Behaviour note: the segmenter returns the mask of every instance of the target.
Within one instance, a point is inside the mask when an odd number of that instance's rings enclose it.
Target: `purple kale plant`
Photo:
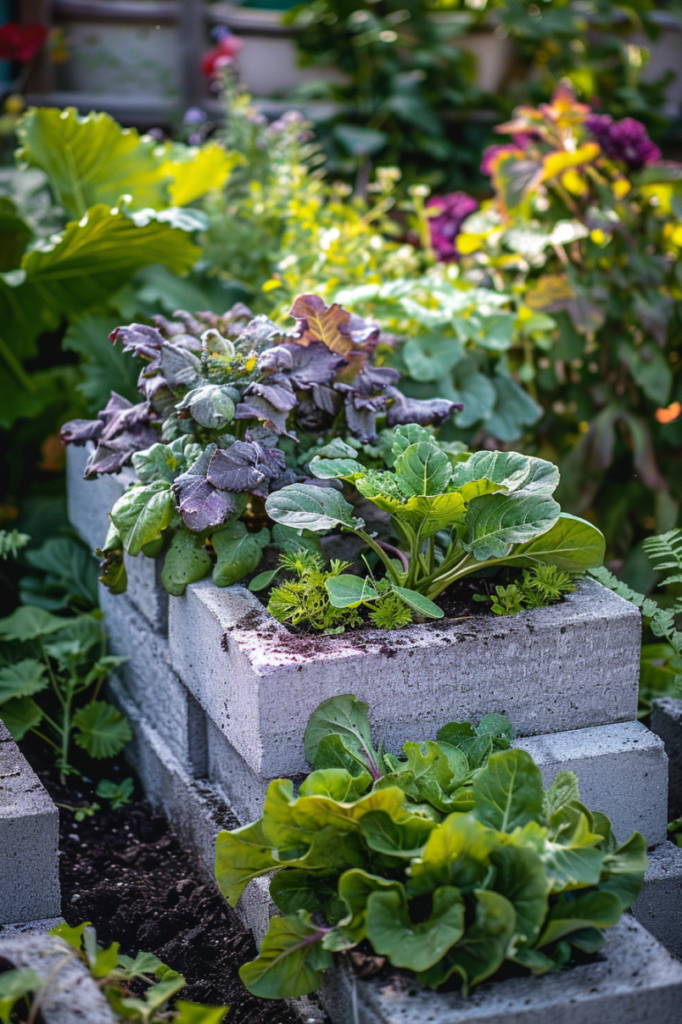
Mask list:
[[[306,478],[311,446],[335,436],[345,437],[359,449],[377,444],[380,430],[402,424],[439,425],[462,405],[444,400],[422,401],[405,397],[397,388],[399,371],[376,363],[380,327],[312,294],[297,297],[291,311],[295,325],[286,330],[264,316],[254,317],[241,303],[225,314],[176,312],[171,320],[155,316],[153,325],[133,324],[115,329],[109,337],[142,362],[137,386],[144,400],[135,406],[115,394],[96,420],[68,422],[61,431],[64,444],[95,444],[86,464],[85,477],[117,472],[130,463],[138,478],[111,510],[112,531],[103,549],[107,565],[113,564],[110,553],[123,547],[130,553],[156,554],[169,542],[162,578],[170,593],[182,593],[187,583],[206,574],[212,564],[204,546],[208,540],[217,554],[217,580],[235,582],[257,565],[270,534],[245,532],[244,524],[264,522],[263,503],[271,492]],[[118,558],[116,584],[118,593],[122,588]],[[211,537],[222,533],[216,547]]]

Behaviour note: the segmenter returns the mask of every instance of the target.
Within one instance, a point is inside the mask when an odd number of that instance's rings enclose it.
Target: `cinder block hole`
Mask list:
[[[201,706],[191,694],[187,691],[188,752],[189,766],[193,779],[203,779],[208,777],[208,730],[206,714]]]

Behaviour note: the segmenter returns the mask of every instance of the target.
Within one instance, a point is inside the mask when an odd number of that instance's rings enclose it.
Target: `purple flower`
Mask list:
[[[607,157],[612,160],[625,163],[630,171],[639,170],[646,165],[654,163],[661,158],[661,151],[647,136],[646,127],[640,122],[631,118],[626,118],[615,122],[610,115],[601,115],[595,114],[586,119],[585,126],[599,144]]]
[[[455,243],[456,237],[464,220],[479,207],[477,201],[463,192],[455,192],[444,196],[432,197],[426,204],[426,208],[440,211],[434,216],[429,218],[429,224],[433,248],[439,261],[456,260],[459,255]]]

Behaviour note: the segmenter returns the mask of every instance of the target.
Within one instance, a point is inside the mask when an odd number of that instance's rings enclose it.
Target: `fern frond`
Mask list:
[[[682,570],[682,529],[674,529],[664,534],[654,536],[646,539],[643,543],[643,548],[649,557],[655,570],[675,569]],[[679,578],[675,582],[680,582]]]

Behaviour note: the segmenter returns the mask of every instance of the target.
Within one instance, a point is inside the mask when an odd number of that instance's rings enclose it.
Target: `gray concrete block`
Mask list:
[[[396,972],[394,976],[359,980],[337,959],[337,965],[328,972],[321,992],[322,1002],[334,1024],[526,1024],[669,1024],[679,1024],[682,998],[682,966],[636,921],[627,916],[606,932],[606,942],[599,959],[592,963],[538,977],[527,976],[488,981],[475,988],[466,1000],[459,992],[436,993],[424,990],[405,974]]]
[[[241,821],[248,822],[255,820],[262,815],[266,790],[271,780],[255,773],[229,742],[214,723],[206,716],[207,730],[208,772],[209,780],[223,792]]]
[[[0,924],[31,921],[58,916],[61,908],[58,863],[59,820],[57,808],[4,726],[0,721]]]
[[[113,691],[123,686],[137,705],[150,720],[191,774],[205,774],[205,745],[197,747],[194,717],[198,713],[203,716],[194,699],[171,666],[167,639],[154,631],[133,605],[126,595],[113,595],[100,584],[100,606],[104,612],[110,652],[129,659],[113,676],[110,685]]]
[[[666,841],[649,852],[649,863],[641,893],[633,907],[632,911],[637,920],[662,943],[674,955],[682,960],[682,849],[670,841]]]
[[[92,480],[83,479],[84,468],[90,453],[95,446],[90,442],[83,446],[67,445],[67,508],[69,520],[81,537],[93,551],[104,543],[110,523],[109,512],[128,485],[135,478],[132,470],[126,467],[120,474],[104,475]]]
[[[389,750],[395,750],[407,736],[429,738],[446,722],[457,718],[477,721],[489,711],[507,714],[521,735],[534,735],[631,720],[636,717],[641,626],[639,610],[588,578],[562,604],[501,619],[490,617],[417,625],[389,634],[379,631],[310,638],[294,636],[268,614],[256,597],[240,586],[219,590],[208,580],[189,586],[184,597],[169,600],[169,636],[173,665],[217,726],[254,770],[266,776],[293,775],[305,770],[302,727],[321,700],[351,691],[368,703],[378,737],[383,734]]]
[[[25,934],[39,932],[44,933],[65,922],[62,917],[55,917],[53,918],[45,918],[33,921],[19,923],[0,925],[0,937],[5,937],[10,934]]]
[[[541,769],[545,786],[550,785],[559,770],[572,770],[578,776],[581,800],[590,809],[603,812],[611,819],[616,837],[623,843],[635,829],[643,833],[650,847],[663,842],[667,834],[667,759],[660,739],[639,722],[629,722],[515,740],[513,744],[528,751]]]
[[[668,698],[661,698],[654,701],[650,718],[650,728],[663,740],[669,761],[669,798],[668,813],[671,821],[682,816],[682,699]]]
[[[86,967],[76,956],[75,952],[62,940],[44,933],[26,934],[0,934],[0,970],[3,961],[18,969],[33,969],[44,984],[40,994],[40,1020],[47,1024],[116,1024],[118,1019]]]
[[[133,558],[125,552],[124,559],[127,576],[127,587],[126,594],[131,602],[145,618],[156,632],[166,636],[168,629],[168,594],[161,582],[161,573],[163,566],[163,557],[151,559],[141,554]]]

